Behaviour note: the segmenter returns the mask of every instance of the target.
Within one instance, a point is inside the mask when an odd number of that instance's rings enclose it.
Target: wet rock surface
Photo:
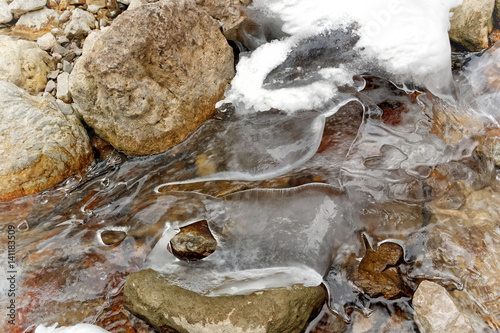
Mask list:
[[[181,228],[180,232],[171,240],[170,244],[172,252],[177,258],[185,260],[200,260],[210,255],[216,250],[217,242],[211,233],[206,221],[199,221],[185,227]]]
[[[48,191],[0,204],[0,232],[7,234],[7,226],[15,225],[19,242],[16,260],[24,272],[19,277],[19,329],[31,333],[35,324],[59,322],[62,327],[84,322],[95,323],[111,332],[154,333],[155,329],[123,308],[123,291],[126,276],[141,268],[169,222],[185,222],[185,215],[207,202],[216,203],[213,197],[193,203],[188,199],[168,210],[168,198],[202,193],[226,200],[237,192],[258,188],[266,199],[287,188],[313,183],[347,186],[362,227],[341,234],[349,238],[334,246],[331,271],[324,279],[333,292],[328,305],[338,313],[325,312],[311,333],[355,332],[397,332],[442,331],[432,301],[461,315],[443,330],[500,332],[498,217],[500,213],[495,165],[500,165],[499,130],[493,119],[499,120],[498,45],[478,56],[466,52],[457,82],[464,105],[455,110],[425,91],[410,92],[414,87],[397,87],[385,79],[373,77],[354,78],[356,88],[349,92],[360,101],[352,101],[325,119],[322,135],[322,122],[312,122],[314,111],[292,116],[262,114],[246,118],[231,112],[219,113],[184,143],[161,155],[141,160],[126,156],[91,132],[96,160],[82,176],[71,177]],[[50,0],[42,8],[12,15],[8,3],[14,7],[37,2],[0,0],[0,33],[34,41],[53,58],[47,64],[50,70],[25,58],[41,52],[34,46],[0,56],[0,63],[21,63],[21,80],[13,79],[32,94],[43,94],[43,99],[25,96],[44,111],[42,116],[30,109],[27,122],[39,124],[45,136],[53,134],[44,117],[58,109],[68,121],[75,115],[67,79],[82,53],[115,52],[99,39],[123,12],[143,11],[134,17],[135,25],[150,20],[149,13],[165,18],[163,11],[150,11],[152,0]],[[245,20],[247,1],[200,1],[189,2],[198,9],[196,20],[242,43],[240,50],[251,49],[282,36],[281,23]],[[339,65],[339,58],[331,59],[342,42],[329,35],[310,38],[273,74],[282,81],[272,89],[317,79],[317,68]],[[456,13],[451,36],[457,49],[484,49],[492,17],[498,14],[499,0],[495,11],[490,13],[491,1],[466,1]],[[143,73],[134,78],[138,85],[128,82],[114,87],[114,69],[98,62],[92,63],[108,74],[106,86],[119,92],[104,96],[115,102],[105,106],[121,115],[124,105],[133,105],[128,118],[136,118],[135,110],[147,110],[154,102],[143,102],[129,90],[149,91],[142,87],[158,79],[168,89],[172,81],[156,76],[162,56],[157,64],[126,67],[118,74]],[[181,259],[180,265],[208,264],[218,244],[206,228],[191,224],[173,238],[169,248]],[[309,160],[296,164],[283,174],[274,162],[295,160],[286,155],[296,143],[312,152]],[[282,252],[258,242],[257,237],[245,252],[265,250],[261,263]],[[253,172],[252,176],[271,170],[268,179],[235,180],[227,171]],[[205,331],[236,330],[228,314],[220,325],[204,326]],[[191,68],[174,64],[172,74],[190,81]],[[268,235],[269,227],[261,229],[253,222],[246,233],[237,233],[236,241],[252,232]],[[135,28],[129,23],[120,26],[126,32],[112,41],[128,40]],[[271,226],[273,234],[297,239],[291,228],[280,230]],[[24,141],[36,148],[51,140],[36,136]],[[144,111],[141,132],[157,123]],[[141,47],[164,35],[147,33],[138,36],[147,40]],[[336,36],[347,41],[340,49],[351,47],[352,37],[349,33]],[[204,55],[182,56],[192,64],[199,64]],[[422,279],[414,300],[421,311],[415,315],[410,299]],[[264,156],[262,150],[248,148],[256,141],[276,160]],[[439,281],[439,290],[424,288],[428,280]],[[426,319],[429,326],[418,328],[413,317]],[[197,177],[209,177],[215,175],[215,181],[189,182]],[[87,151],[88,144],[74,143],[69,148]],[[361,232],[369,236],[373,245],[363,246]],[[489,120],[477,116],[468,106],[488,114]],[[197,332],[189,322],[180,319],[185,330]],[[303,140],[307,123],[315,134]],[[498,40],[498,29],[489,35],[490,44]],[[246,218],[261,213],[265,222],[264,209],[255,209]],[[306,242],[295,245],[283,253],[292,253]],[[295,331],[304,323],[289,320]],[[17,134],[26,131],[27,126],[13,127]],[[193,22],[184,25],[179,23],[180,29],[191,30]],[[67,164],[47,171],[70,170]],[[152,51],[166,50],[166,41]],[[349,51],[341,63],[350,64]],[[185,183],[167,184],[173,180],[189,180]],[[155,30],[156,25],[145,23],[146,29]],[[95,58],[104,63],[114,57]],[[157,141],[147,137],[146,147]],[[174,126],[185,128],[186,123],[179,121]],[[187,83],[179,89],[194,90]],[[5,281],[4,271],[0,270],[0,281]],[[128,132],[130,124],[123,124],[123,131]],[[249,204],[248,198],[241,201],[242,207]],[[103,72],[91,79],[98,82]],[[0,256],[5,247],[0,239]],[[205,11],[218,22],[208,20]],[[271,133],[272,140],[267,140],[265,133]],[[120,61],[111,64],[123,68]],[[22,150],[16,158],[31,150]],[[195,221],[208,218],[197,215]],[[8,333],[9,325],[0,327]],[[333,250],[325,246],[322,253]]]
[[[413,300],[413,304],[415,308],[416,321],[419,327],[422,332],[435,333],[441,332],[446,333],[471,333],[475,332],[471,325],[470,319],[465,315],[460,312],[445,288],[433,282],[427,281],[423,281],[419,286],[415,293]]]
[[[70,80],[70,89],[79,112],[88,124],[93,127],[98,135],[110,143],[117,149],[131,155],[142,155],[162,152],[182,140],[215,112],[215,103],[220,99],[229,81],[234,74],[232,50],[220,33],[217,23],[203,11],[198,10],[190,1],[154,3],[122,14],[114,23],[95,43],[92,50],[82,56],[73,69]],[[136,21],[145,16],[152,18],[138,27]],[[145,126],[150,130],[144,131]]]
[[[321,308],[325,295],[321,287],[305,287],[298,285],[287,288],[280,288],[272,290],[259,291],[246,295],[207,297],[176,286],[153,270],[147,270],[132,274],[127,279],[124,290],[124,303],[128,310],[142,317],[162,332],[168,332],[172,328],[181,333],[206,332],[301,332],[305,326],[310,316]]]
[[[374,298],[380,296],[386,299],[391,299],[407,295],[411,295],[411,290],[402,279],[402,275],[398,266],[403,263],[403,250],[401,246],[397,244],[388,242],[379,245],[375,250],[367,243],[366,252],[359,265],[356,272],[353,273],[353,280],[355,284],[364,290],[369,296]]]
[[[93,157],[87,134],[80,122],[73,116],[66,116],[58,109],[41,97],[32,97],[25,91],[8,82],[0,81],[0,140],[1,144],[0,149],[1,164],[0,173],[0,200],[6,201],[17,197],[35,193],[51,187],[73,174],[83,172]]]

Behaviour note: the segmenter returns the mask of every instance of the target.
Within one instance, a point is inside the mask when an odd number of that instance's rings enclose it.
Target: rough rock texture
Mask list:
[[[68,22],[64,31],[65,35],[69,38],[73,38],[79,36],[87,36],[91,30],[95,28],[97,22],[92,14],[78,8],[74,10],[73,9],[70,21]]]
[[[45,51],[41,50],[35,42],[31,42],[8,37],[0,37],[0,80],[9,81],[33,94],[43,91],[47,82],[46,75],[54,69],[53,59]]]
[[[491,31],[493,27],[493,12],[495,4],[495,0],[464,0],[462,5],[452,10],[454,14],[450,21],[451,25],[451,28],[449,32],[450,39],[454,42],[472,51],[478,51],[488,47],[488,35]]]
[[[5,23],[10,22],[13,18],[9,7],[6,1],[4,0],[0,0],[0,23]]]
[[[46,4],[46,0],[14,0],[14,1],[10,3],[9,7],[13,15],[17,18],[21,15],[28,12],[37,10],[43,8]]]
[[[460,309],[474,309],[467,313],[476,331],[483,331],[482,325],[487,325],[494,331],[500,331],[500,238],[498,237],[500,209],[500,183],[496,179],[491,182],[492,187],[487,187],[478,191],[471,191],[470,187],[463,193],[456,193],[449,198],[461,201],[461,207],[456,210],[438,208],[442,206],[439,201],[431,202],[432,216],[428,224],[433,227],[428,229],[427,242],[431,250],[426,253],[423,261],[431,259],[433,268],[445,276],[449,275],[460,277],[464,284],[463,294],[458,297],[451,295]],[[475,169],[481,163],[475,162]]]
[[[460,312],[448,293],[445,288],[433,282],[424,280],[419,286],[414,295],[413,302],[415,310],[415,319],[420,330],[427,333],[473,333],[474,331],[471,326],[469,318]]]
[[[94,128],[97,134],[116,148],[130,155],[144,155],[162,152],[181,141],[215,112],[215,103],[220,100],[227,85],[234,75],[233,51],[221,33],[217,22],[203,11],[197,9],[193,0],[167,1],[142,6],[134,10],[125,12],[116,19],[113,24],[95,43],[89,53],[85,52],[76,64],[70,78],[70,90],[79,112],[87,123]]]
[[[198,7],[206,11],[211,16],[221,22],[224,35],[229,39],[235,39],[235,29],[246,19],[246,15],[242,11],[242,7],[248,6],[251,2],[251,0],[195,0]]]
[[[154,271],[150,269],[129,275],[124,288],[124,304],[130,311],[144,318],[163,332],[171,332],[168,327],[173,328],[181,333],[219,332],[236,333],[250,332],[255,333],[273,332],[280,333],[286,332],[291,333],[302,332],[311,314],[321,308],[325,295],[322,287],[311,287],[307,288],[299,285],[287,288],[255,292],[249,295],[226,296],[220,297],[206,297],[171,284]]]
[[[410,294],[409,286],[407,287],[401,277],[398,266],[403,262],[403,249],[398,244],[387,242],[382,244],[378,248],[373,249],[367,244],[366,252],[358,267],[357,271],[352,276],[353,280],[356,285],[363,289],[363,291],[372,297],[376,297],[381,296],[387,299],[391,299]]]
[[[43,8],[43,9],[28,13],[21,16],[15,26],[15,30],[19,31],[22,30],[32,31],[33,32],[43,30],[49,30],[57,24],[57,15],[55,11],[47,8]]]
[[[69,103],[71,100],[71,95],[69,91],[69,82],[68,84],[69,79],[69,75],[66,71],[58,76],[57,87],[57,93],[56,97],[66,103]]]
[[[173,237],[170,243],[173,254],[178,258],[188,260],[197,260],[205,258],[214,252],[217,246],[217,242],[211,233],[209,228],[207,222],[203,220],[182,228],[178,234]]]
[[[41,49],[46,50],[46,51],[50,50],[55,46],[56,40],[53,34],[52,33],[48,33],[42,36],[37,39],[37,43]]]
[[[17,197],[32,194],[50,188],[71,175],[82,171],[93,158],[92,151],[86,131],[76,117],[64,115],[42,97],[31,96],[23,90],[8,82],[0,81],[0,201],[10,200]]]

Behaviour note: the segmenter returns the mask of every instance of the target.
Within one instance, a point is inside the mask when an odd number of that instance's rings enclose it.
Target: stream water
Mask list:
[[[464,311],[474,314],[476,330],[500,330],[500,187],[495,162],[499,119],[500,53],[497,46],[465,63],[461,71],[451,72],[450,49],[447,34],[448,12],[456,1],[414,1],[404,6],[393,0],[359,9],[360,0],[338,7],[335,13],[317,10],[323,0],[285,2],[256,0],[248,13],[255,23],[241,31],[240,57],[236,75],[217,114],[177,146],[161,154],[139,158],[126,157],[117,152],[98,158],[83,177],[72,177],[56,187],[38,194],[0,204],[0,262],[8,263],[7,235],[15,229],[16,332],[32,332],[38,324],[73,325],[81,321],[96,323],[112,332],[134,332],[140,324],[129,318],[121,307],[122,287],[128,274],[149,267],[168,274],[168,278],[178,285],[211,296],[248,293],[255,290],[302,283],[308,285],[324,284],[329,292],[328,306],[308,331],[332,333],[335,319],[343,318],[347,323],[361,313],[373,315],[377,329],[390,324],[406,332],[417,332],[411,305],[411,294],[422,279],[434,280],[460,293]],[[399,291],[388,296],[378,292],[368,292],[352,272],[369,250],[388,243],[397,245],[405,254],[389,267],[401,277]],[[166,249],[179,228],[205,219],[218,243],[217,251],[202,261],[181,262]],[[0,265],[1,308],[8,307],[9,270]],[[344,329],[356,332],[353,319]],[[3,320],[3,332],[11,330]]]

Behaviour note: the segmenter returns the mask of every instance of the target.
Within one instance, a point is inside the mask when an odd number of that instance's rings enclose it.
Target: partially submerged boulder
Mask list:
[[[470,320],[467,316],[460,312],[445,288],[431,281],[424,280],[419,286],[414,295],[413,302],[415,309],[415,319],[418,326],[422,332],[433,333],[474,333]]]
[[[479,51],[489,46],[488,34],[493,30],[493,12],[495,5],[495,0],[464,0],[462,5],[452,10],[454,14],[450,21],[451,27],[449,34],[451,40],[461,46],[471,51]]]
[[[297,285],[287,288],[258,291],[248,295],[242,295],[211,297],[207,297],[174,285],[153,270],[149,269],[129,275],[124,288],[124,303],[128,310],[143,318],[162,332],[171,332],[171,327],[181,333],[221,332],[242,333],[280,333],[284,332],[293,333],[302,332],[312,313],[321,309],[325,296],[322,286],[314,287],[305,287],[301,285]]]
[[[72,115],[65,115],[42,97],[30,95],[25,91],[8,82],[0,81],[0,201],[7,201],[18,197],[35,193],[50,188],[73,174],[82,172],[93,158],[93,154],[86,131],[76,117]]]
[[[96,134],[118,149],[130,155],[144,155],[160,153],[177,144],[215,113],[215,103],[221,99],[228,84],[234,75],[233,51],[220,31],[219,24],[205,12],[197,8],[193,0],[176,1],[166,1],[145,5],[122,14],[114,21],[113,25],[100,36],[91,48],[86,50],[73,69],[70,79],[70,90],[77,109],[87,124],[95,129]]]
[[[42,92],[45,88],[47,81],[46,75],[55,68],[52,57],[46,52],[40,49],[36,43],[4,36],[0,36],[0,80],[8,81],[26,90],[32,94]]]

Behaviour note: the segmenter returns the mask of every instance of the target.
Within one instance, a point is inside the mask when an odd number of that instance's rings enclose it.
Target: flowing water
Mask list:
[[[353,1],[332,11],[318,11],[325,1],[282,1],[255,1],[248,14],[254,23],[241,32],[241,51],[236,75],[217,114],[176,147],[156,156],[133,158],[114,152],[96,160],[84,177],[74,177],[42,193],[0,204],[0,241],[6,243],[9,230],[15,230],[17,332],[31,332],[39,324],[73,325],[82,321],[96,323],[112,332],[132,332],[142,324],[122,310],[122,288],[128,274],[149,267],[166,273],[171,282],[206,295],[243,294],[260,289],[296,284],[325,285],[330,293],[323,312],[307,330],[315,332],[336,332],[337,325],[348,331],[359,330],[361,312],[368,316],[373,328],[417,333],[410,297],[421,279],[437,280],[456,294],[464,310],[473,316],[476,330],[500,331],[500,183],[494,163],[497,152],[500,51],[497,47],[474,57],[452,76],[449,43],[447,37],[448,11],[456,1],[413,1],[403,6],[397,0],[360,8],[366,1]],[[190,262],[179,260],[166,249],[179,228],[205,219],[218,244],[217,250],[202,261]],[[362,279],[363,257],[376,259],[384,246],[402,254],[380,272],[380,278],[399,276],[393,287],[380,291]],[[0,304],[6,309],[9,269],[0,268]],[[8,263],[7,246],[0,246],[0,261]]]

